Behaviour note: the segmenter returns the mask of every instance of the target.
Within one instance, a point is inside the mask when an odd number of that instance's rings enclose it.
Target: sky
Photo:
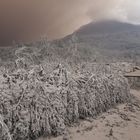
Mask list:
[[[45,36],[50,40],[60,38],[72,33],[72,32],[76,30],[81,26],[93,21],[93,22],[105,19],[116,19],[122,21],[138,24],[140,24],[140,0],[0,0],[0,46],[5,45],[10,45],[14,41],[20,42],[23,41],[31,41],[38,40],[40,37]]]

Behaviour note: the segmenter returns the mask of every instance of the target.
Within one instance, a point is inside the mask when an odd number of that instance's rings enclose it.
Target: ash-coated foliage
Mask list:
[[[130,92],[127,80],[120,74],[108,74],[100,73],[96,74],[90,73],[82,73],[72,74],[63,66],[60,64],[48,74],[42,65],[37,65],[29,69],[20,68],[11,73],[2,72],[0,76],[1,80],[0,81],[0,129],[4,132],[0,134],[3,140],[22,140],[35,139],[42,135],[49,136],[53,135],[56,136],[64,133],[67,126],[77,123],[79,119],[84,119],[88,117],[94,117],[119,103],[127,102],[130,98]]]

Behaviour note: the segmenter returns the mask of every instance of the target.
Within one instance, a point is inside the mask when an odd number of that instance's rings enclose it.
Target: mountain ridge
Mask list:
[[[100,58],[102,57],[104,60],[104,57],[107,57],[107,61],[113,58],[114,58],[120,61],[126,61],[133,58],[134,57],[138,57],[139,60],[140,58],[140,25],[137,25],[129,23],[111,20],[108,21],[92,22],[88,24],[81,27],[73,33],[72,34],[67,36],[61,40],[67,44],[66,46],[68,46],[67,42],[71,39],[73,35],[76,35],[78,39],[77,46],[78,44],[79,49],[83,49],[87,48],[87,49],[89,52],[93,50],[93,51],[98,52],[99,55],[100,53]]]
[[[115,20],[103,20],[105,21],[92,22],[83,26],[82,26],[77,30],[75,32],[76,34],[85,33],[89,34],[90,33],[102,33],[106,32],[104,33],[108,32],[110,33],[117,30],[115,29],[118,29],[118,31],[124,31],[131,30],[129,29],[135,30],[139,29],[140,31],[140,25],[130,24],[132,23],[123,22]]]

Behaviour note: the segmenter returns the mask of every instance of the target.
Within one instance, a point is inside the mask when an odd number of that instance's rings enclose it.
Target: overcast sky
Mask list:
[[[75,30],[81,26],[90,22],[105,19],[114,19],[140,24],[140,0],[0,0],[0,45],[9,45],[14,40],[18,40],[29,41],[38,39],[42,35],[47,35],[48,39],[53,39],[62,37],[71,33]]]

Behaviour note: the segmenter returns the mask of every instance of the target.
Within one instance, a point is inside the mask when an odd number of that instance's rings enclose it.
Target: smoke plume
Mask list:
[[[12,40],[19,41],[31,41],[39,39],[42,35],[46,35],[50,40],[63,37],[64,36],[71,33],[75,30],[81,26],[90,22],[105,19],[114,19],[140,24],[140,14],[139,16],[140,8],[140,1],[138,0],[81,0],[9,0],[0,0],[0,45],[9,45],[14,41]]]

